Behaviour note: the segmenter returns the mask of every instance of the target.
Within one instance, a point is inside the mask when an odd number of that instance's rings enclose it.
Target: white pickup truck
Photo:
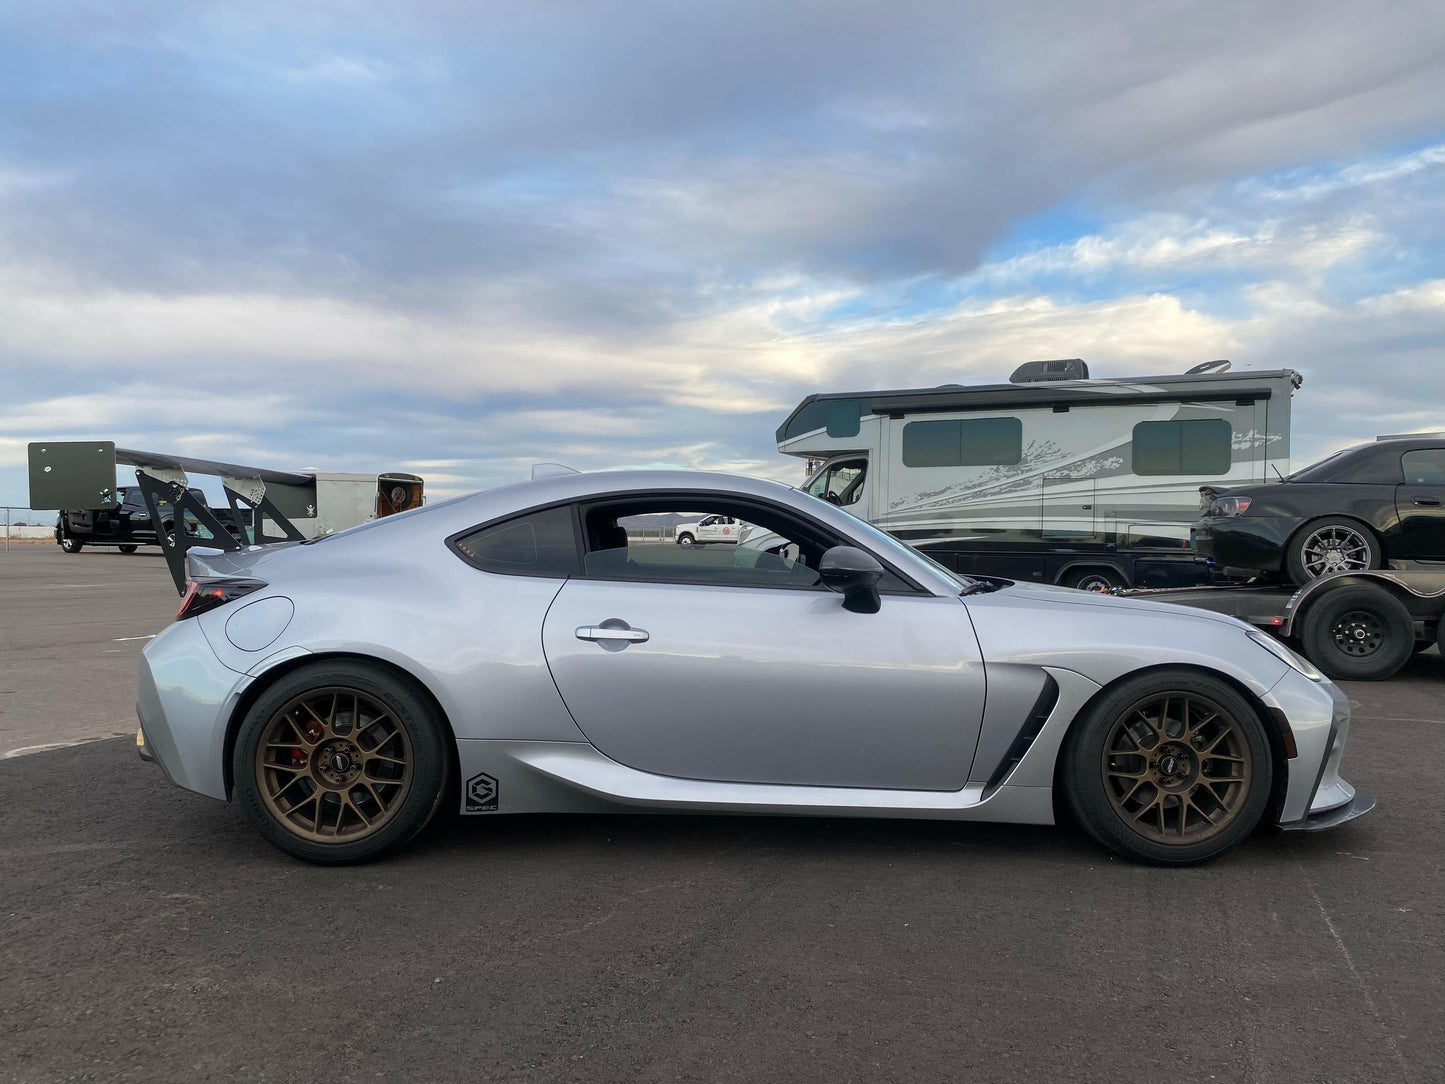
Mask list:
[[[743,522],[732,517],[721,515],[709,515],[696,521],[680,523],[675,527],[674,536],[676,544],[684,546],[708,543],[736,543],[744,526]]]

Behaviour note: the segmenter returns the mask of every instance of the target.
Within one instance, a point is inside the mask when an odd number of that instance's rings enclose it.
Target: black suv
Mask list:
[[[1197,551],[1223,568],[1285,574],[1300,586],[1327,573],[1388,567],[1439,567],[1445,563],[1445,438],[1389,438],[1341,451],[1276,483],[1220,489],[1202,487],[1202,518],[1194,526]]]
[[[160,544],[139,486],[117,488],[118,504],[109,508],[60,511],[54,537],[66,553],[77,553],[86,545],[116,546],[122,553],[134,553],[140,545]],[[168,501],[160,500],[159,505],[162,516],[161,532],[169,537],[175,531],[174,510]],[[242,537],[228,509],[212,510],[234,537]],[[208,538],[211,534],[188,513],[185,519],[186,534]],[[189,493],[205,505],[205,498],[199,489],[191,488]]]

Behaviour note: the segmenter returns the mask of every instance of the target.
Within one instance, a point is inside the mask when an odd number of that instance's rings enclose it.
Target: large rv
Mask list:
[[[818,394],[807,396],[776,431],[779,451],[821,462],[804,487],[906,541],[956,570],[1083,587],[1118,586],[1163,587],[1205,582],[1211,573],[1193,554],[1188,525],[1198,516],[1199,488],[1262,482],[1289,473],[1289,405],[1302,377],[1292,370],[1227,372],[1228,362],[1207,363],[1185,374],[1125,379],[1090,379],[1084,361],[1072,359],[1022,365],[1005,384]]]

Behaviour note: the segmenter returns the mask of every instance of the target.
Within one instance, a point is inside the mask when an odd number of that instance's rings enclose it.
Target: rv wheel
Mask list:
[[[1112,588],[1124,586],[1124,582],[1117,572],[1104,568],[1086,568],[1072,571],[1063,578],[1063,586],[1094,592],[1106,591]]]

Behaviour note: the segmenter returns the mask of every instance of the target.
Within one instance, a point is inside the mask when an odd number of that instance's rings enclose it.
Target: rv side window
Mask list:
[[[1022,425],[1018,417],[916,421],[905,424],[902,435],[902,458],[906,467],[982,466],[1018,464],[1022,457]]]
[[[1139,423],[1134,427],[1132,437],[1132,471],[1138,475],[1215,475],[1228,473],[1231,463],[1232,426],[1226,419],[1192,419]]]

